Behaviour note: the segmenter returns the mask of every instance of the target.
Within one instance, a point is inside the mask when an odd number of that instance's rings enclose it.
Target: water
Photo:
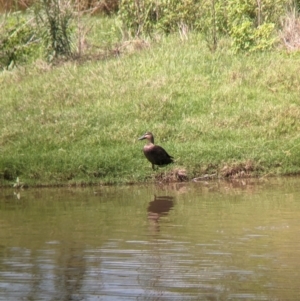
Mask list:
[[[25,300],[197,300],[300,300],[300,238],[300,178],[249,180],[229,182],[212,182],[184,184],[114,187],[48,189],[0,190],[0,300],[10,301]]]

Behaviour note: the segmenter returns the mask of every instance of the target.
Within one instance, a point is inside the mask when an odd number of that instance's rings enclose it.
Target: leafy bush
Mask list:
[[[279,25],[280,17],[285,12],[286,0],[267,0],[259,2],[251,0],[228,0],[228,22],[227,20],[229,34],[232,39],[232,44],[235,51],[244,50],[265,50],[270,48],[276,40],[274,36],[276,24]]]

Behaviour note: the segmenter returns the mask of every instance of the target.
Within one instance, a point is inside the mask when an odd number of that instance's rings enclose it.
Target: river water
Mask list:
[[[9,189],[0,190],[0,300],[10,301],[23,300],[204,300],[300,300],[300,178],[286,178],[282,179],[241,180],[229,182],[223,181],[203,182],[184,184],[110,187],[17,190]]]

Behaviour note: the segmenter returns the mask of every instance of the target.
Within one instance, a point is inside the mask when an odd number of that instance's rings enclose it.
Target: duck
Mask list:
[[[160,166],[168,165],[169,164],[174,162],[174,158],[167,153],[165,149],[158,145],[154,145],[154,136],[151,132],[147,132],[137,140],[142,140],[146,139],[148,141],[146,145],[144,146],[143,151],[145,156],[152,165],[152,169],[155,170],[155,165]]]

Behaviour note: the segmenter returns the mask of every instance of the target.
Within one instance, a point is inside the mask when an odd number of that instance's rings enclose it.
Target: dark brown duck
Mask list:
[[[155,165],[161,166],[169,164],[174,162],[173,157],[168,154],[162,147],[154,144],[154,137],[152,133],[147,131],[144,135],[139,138],[139,140],[142,140],[147,139],[148,143],[144,146],[143,150],[145,157],[152,163],[152,167],[153,171],[155,169]]]

